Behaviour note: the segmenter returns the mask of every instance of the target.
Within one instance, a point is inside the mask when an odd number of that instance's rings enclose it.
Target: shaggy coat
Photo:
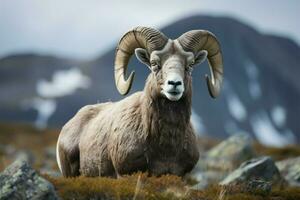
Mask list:
[[[169,39],[161,32],[152,28],[144,27],[137,27],[123,35],[116,49],[114,72],[115,83],[120,94],[125,95],[129,92],[134,78],[133,70],[127,78],[126,73],[130,58],[134,53],[141,62],[148,66],[151,71],[146,82],[144,90],[136,93],[120,101],[86,106],[79,111],[63,128],[58,139],[57,150],[57,158],[59,167],[64,176],[70,177],[79,175],[90,176],[105,176],[118,177],[124,174],[128,174],[138,171],[147,171],[151,174],[158,175],[169,173],[181,176],[192,170],[198,159],[199,155],[196,142],[196,137],[190,122],[191,110],[192,82],[191,77],[192,69],[207,58],[210,69],[211,76],[206,76],[207,86],[211,97],[215,98],[219,95],[223,79],[223,65],[221,49],[218,41],[214,35],[208,31],[202,30],[192,30],[185,33],[175,40]]]
[[[63,175],[67,177],[80,175],[89,176],[106,176],[117,177],[123,174],[129,174],[138,171],[147,171],[153,175],[159,175],[168,173],[181,176],[190,171],[196,163],[199,157],[196,141],[196,137],[190,122],[191,110],[191,77],[187,75],[184,81],[186,88],[184,94],[180,100],[175,102],[169,100],[161,95],[156,77],[151,73],[148,78],[143,92],[138,92],[118,102],[112,102],[85,106],[64,126],[59,137],[59,142],[57,148],[58,158],[58,162]]]

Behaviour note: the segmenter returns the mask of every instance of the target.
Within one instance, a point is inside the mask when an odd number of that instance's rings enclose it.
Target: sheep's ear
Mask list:
[[[149,68],[150,66],[150,57],[148,53],[145,49],[141,48],[137,48],[136,50],[135,48],[135,54],[138,60],[143,63],[147,65]]]
[[[207,54],[208,54],[206,50],[202,50],[198,52],[197,53],[195,56],[195,60],[194,65],[201,64],[204,60],[205,62],[206,57],[207,59]]]

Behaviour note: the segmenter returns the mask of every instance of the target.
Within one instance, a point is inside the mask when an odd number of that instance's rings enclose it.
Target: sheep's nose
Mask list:
[[[174,85],[172,86],[176,88],[177,87],[175,86],[182,85],[182,82],[180,81],[168,81],[169,86],[170,85]]]

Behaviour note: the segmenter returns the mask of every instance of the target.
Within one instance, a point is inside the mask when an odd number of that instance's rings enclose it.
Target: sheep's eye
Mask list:
[[[150,62],[152,70],[154,71],[158,71],[159,70],[159,66],[157,62],[155,61],[151,61],[151,64]]]
[[[189,65],[191,68],[195,63],[195,61],[192,61]]]
[[[155,61],[151,61],[150,65],[151,63],[151,66],[153,66],[157,65],[157,62]]]

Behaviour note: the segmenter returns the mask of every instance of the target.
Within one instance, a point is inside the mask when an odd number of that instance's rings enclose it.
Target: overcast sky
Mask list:
[[[253,26],[262,32],[269,33],[290,37],[295,40],[300,44],[300,32],[299,19],[300,1],[296,0],[194,0],[171,0],[167,1],[159,0],[148,1],[140,0],[128,0],[124,1],[108,0],[107,1],[97,0],[0,0],[0,58],[10,54],[30,52],[82,58],[86,59],[97,56],[113,46],[123,33],[129,29],[138,25],[151,26],[159,28],[180,18],[195,14],[204,14],[216,16],[230,16],[236,18]]]

